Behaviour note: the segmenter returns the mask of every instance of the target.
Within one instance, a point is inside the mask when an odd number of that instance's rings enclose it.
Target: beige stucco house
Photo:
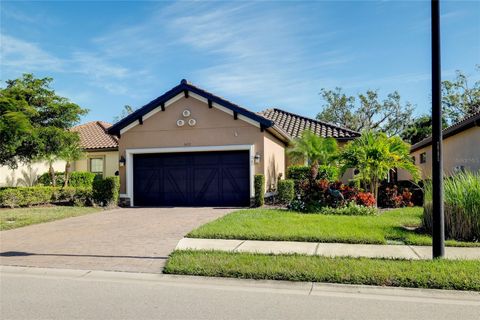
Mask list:
[[[82,159],[74,162],[72,166],[72,171],[84,171],[93,172],[103,176],[104,177],[118,175],[119,166],[118,145],[118,140],[116,136],[109,135],[106,130],[112,125],[102,121],[92,121],[72,128],[72,131],[77,132],[80,137],[80,143],[85,153],[85,157]]]
[[[445,175],[449,176],[461,171],[471,171],[476,172],[480,171],[480,111],[443,130],[443,163]],[[411,154],[412,158],[421,171],[421,179],[431,179],[432,159],[432,154],[431,137],[429,137],[411,146]],[[399,169],[398,176],[398,180],[408,180],[412,177],[406,172]]]
[[[309,129],[323,137],[335,137],[342,143],[360,136],[357,132],[276,109],[270,109],[260,113],[255,113],[182,80],[181,83],[112,126],[106,130],[118,140],[119,170],[121,185],[121,197],[132,205],[219,206],[241,206],[248,205],[254,195],[254,174],[265,174],[267,188],[276,182],[279,176],[285,176],[286,160],[285,149],[291,139],[300,135],[304,129]]]

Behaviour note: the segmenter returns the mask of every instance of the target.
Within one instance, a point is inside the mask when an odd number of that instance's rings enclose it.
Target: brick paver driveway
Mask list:
[[[107,211],[41,224],[0,232],[0,261],[2,265],[28,266],[96,270],[132,271],[137,272],[161,272],[168,256],[175,247],[177,243],[187,232],[207,222],[233,211],[233,209],[199,208],[126,208]]]

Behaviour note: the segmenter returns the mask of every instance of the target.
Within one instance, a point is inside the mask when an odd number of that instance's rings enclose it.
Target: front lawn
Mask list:
[[[313,214],[305,214],[282,210],[266,209],[257,209],[239,210],[202,226],[188,234],[187,237],[200,238],[266,240],[291,241],[326,242],[353,243],[383,244],[392,243],[416,245],[432,245],[431,236],[407,229],[406,227],[415,228],[421,225],[422,207],[396,209],[387,211],[377,216],[348,216]],[[459,242],[452,240],[446,240],[446,246],[480,246],[480,243]]]
[[[224,277],[279,280],[304,281],[392,286],[480,291],[480,262],[471,260],[419,260],[418,261],[358,258],[334,258],[315,256],[293,255],[269,255],[246,253],[232,253],[213,251],[175,251],[171,256],[165,268],[163,273]]]
[[[0,230],[7,230],[21,227],[29,225],[47,222],[86,214],[100,211],[100,208],[88,207],[57,206],[50,206],[48,207],[36,207],[28,208],[6,209],[0,209]]]

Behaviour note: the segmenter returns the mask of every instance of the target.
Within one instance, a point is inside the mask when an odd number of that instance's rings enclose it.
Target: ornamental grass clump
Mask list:
[[[444,178],[444,190],[445,234],[446,238],[465,241],[480,241],[480,173],[464,172],[449,178]],[[430,234],[432,231],[432,188],[431,184],[425,184],[425,199],[423,219],[423,226]]]

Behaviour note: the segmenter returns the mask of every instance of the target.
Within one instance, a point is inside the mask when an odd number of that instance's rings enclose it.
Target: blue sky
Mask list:
[[[55,79],[54,86],[58,93],[91,110],[82,121],[99,120],[112,121],[125,104],[139,107],[160,95],[185,78],[197,85],[254,111],[274,106],[313,117],[320,111],[322,103],[319,93],[322,88],[342,87],[347,93],[353,95],[368,89],[378,89],[382,98],[394,90],[399,90],[403,100],[415,104],[417,115],[428,111],[430,100],[430,1],[308,2],[102,2],[25,2],[1,1],[1,80],[15,78],[25,72],[32,72],[38,76],[50,76]],[[442,65],[444,78],[452,78],[457,68],[473,75],[475,64],[480,64],[480,1],[442,1]]]

